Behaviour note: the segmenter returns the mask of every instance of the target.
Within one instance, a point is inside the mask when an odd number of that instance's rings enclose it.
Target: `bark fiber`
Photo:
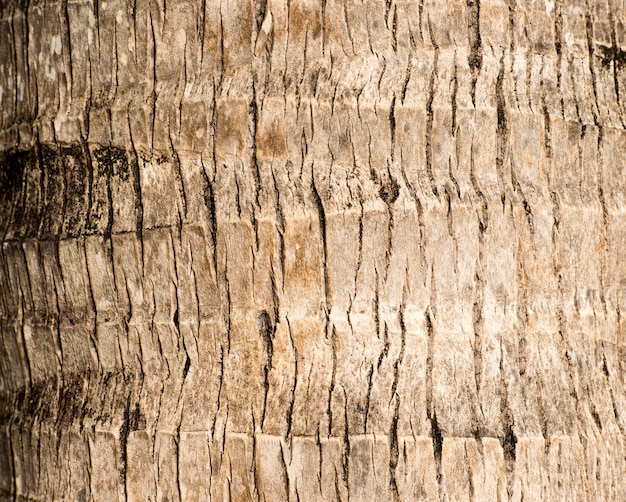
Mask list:
[[[3,1],[0,13],[0,500],[302,501],[329,500],[567,501],[626,500],[626,106],[626,6],[616,0],[367,0]]]

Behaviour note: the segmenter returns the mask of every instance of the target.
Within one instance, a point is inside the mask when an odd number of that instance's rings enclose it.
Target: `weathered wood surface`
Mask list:
[[[598,1],[317,1],[25,1],[4,0],[0,16],[0,494],[2,500],[451,500],[626,500],[626,199],[626,28],[623,2]]]

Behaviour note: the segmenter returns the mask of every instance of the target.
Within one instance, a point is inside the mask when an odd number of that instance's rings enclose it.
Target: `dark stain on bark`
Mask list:
[[[397,199],[399,195],[399,185],[393,176],[388,178],[390,179],[384,181],[381,185],[379,192],[380,196],[386,204],[393,204]]]
[[[139,168],[137,156],[132,151],[128,151],[117,147],[106,146],[94,150],[93,155],[98,165],[99,171],[109,177],[113,183],[120,185],[127,185],[133,191],[135,198],[135,225],[137,230],[140,231],[143,225],[143,208],[141,200],[141,189],[139,175]],[[161,157],[155,160],[158,164],[164,162],[164,159]],[[109,227],[112,223],[113,222],[109,222]]]
[[[506,422],[505,427],[504,436],[502,440],[502,445],[504,453],[505,460],[511,460],[514,462],[516,459],[516,450],[517,438],[513,430],[513,424],[511,420]]]
[[[39,230],[40,237],[52,239],[57,237],[60,233],[62,221],[65,211],[64,197],[65,183],[63,169],[57,148],[50,145],[41,145],[41,155],[42,171],[44,179],[44,186],[42,196],[42,213],[41,224]]]
[[[433,450],[436,469],[436,473],[440,496],[441,496],[442,486],[442,461],[443,439],[442,433],[437,420],[436,412],[433,411],[433,415],[431,419],[431,434],[433,445]]]
[[[89,375],[68,375],[63,380],[63,384],[59,392],[56,423],[57,439],[58,444],[61,439],[61,434],[65,431],[70,430],[72,424],[77,423],[82,424],[84,418],[87,412],[87,408],[83,405],[86,397],[85,393],[85,381],[89,379]]]
[[[126,151],[120,148],[107,146],[108,147],[101,147],[94,150],[93,154],[98,164],[101,173],[117,176],[123,181],[127,181],[129,178],[129,165]]]
[[[470,52],[468,56],[468,63],[471,70],[480,70],[482,66],[482,44],[480,32],[480,0],[467,0],[466,4],[467,8],[469,38],[470,46]]]
[[[609,69],[612,62],[617,70],[622,70],[626,65],[626,52],[620,48],[616,46],[609,47],[601,45],[600,44],[597,48],[600,54],[599,55],[601,64],[604,69]]]
[[[64,166],[65,186],[65,209],[66,217],[64,218],[63,225],[64,234],[71,237],[75,237],[81,234],[84,226],[84,216],[87,210],[87,200],[88,196],[87,192],[89,175],[87,161],[87,154],[81,145],[74,144],[60,147],[59,149],[60,163]]]
[[[49,396],[55,393],[56,380],[51,378],[49,380],[38,382],[27,388],[23,388],[16,392],[13,402],[7,402],[5,407],[0,408],[0,423],[7,423],[13,415],[17,424],[28,425],[32,425],[35,420],[42,422],[50,419],[52,415],[50,407]]]
[[[22,196],[22,185],[25,169],[30,162],[30,152],[10,151],[12,152],[5,152],[0,158],[0,214],[5,215],[2,219],[0,230],[4,236],[11,226],[11,220],[10,216],[13,207],[13,226],[18,227],[21,225],[24,213],[21,202]]]
[[[516,457],[516,453],[517,437],[513,429],[514,422],[511,410],[505,404],[505,409],[503,413],[503,426],[504,432],[503,437],[500,438],[500,442],[503,452],[505,467],[505,474],[507,481],[507,491],[510,498],[513,492],[514,472]],[[546,444],[548,440],[546,436]]]
[[[599,430],[602,431],[602,423],[598,413],[597,412],[596,408],[594,403],[592,401],[591,406],[591,414],[594,421]]]
[[[379,185],[378,193],[380,197],[388,206],[394,203],[400,195],[400,186],[396,179],[389,173],[380,175],[372,168],[370,171],[370,177],[375,184]]]

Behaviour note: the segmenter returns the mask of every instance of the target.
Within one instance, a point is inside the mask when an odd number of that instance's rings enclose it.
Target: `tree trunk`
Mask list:
[[[211,1],[4,0],[0,16],[0,500],[231,500],[451,500],[626,500],[626,254],[626,107],[626,13],[621,2],[432,0]]]

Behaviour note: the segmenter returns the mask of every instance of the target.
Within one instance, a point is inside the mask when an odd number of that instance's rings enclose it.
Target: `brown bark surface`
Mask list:
[[[626,500],[626,162],[626,14],[622,1],[380,0],[4,1],[0,12],[0,500],[302,501],[329,500],[571,501]]]

